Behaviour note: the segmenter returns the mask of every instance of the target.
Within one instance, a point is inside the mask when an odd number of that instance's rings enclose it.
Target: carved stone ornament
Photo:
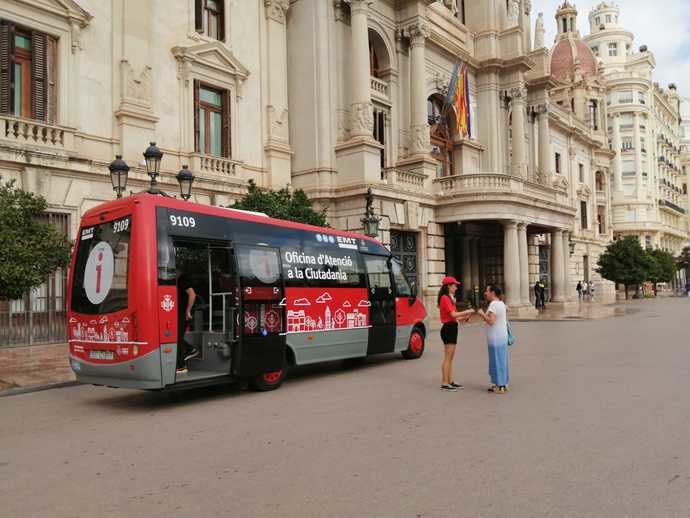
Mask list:
[[[350,10],[351,14],[355,14],[358,12],[362,12],[365,14],[368,12],[369,8],[372,4],[374,0],[343,0],[343,2],[350,5]]]
[[[335,21],[337,22],[341,21],[345,23],[349,23],[349,11],[347,8],[347,4],[346,0],[334,0],[334,7]]]
[[[508,0],[508,27],[512,27],[518,25],[520,10],[519,4],[519,0]]]
[[[138,101],[146,104],[150,104],[152,98],[151,91],[151,67],[146,65],[140,73],[137,75],[132,66],[128,61],[123,59],[121,62],[121,68],[123,80],[123,98],[125,99]]]
[[[532,5],[532,1],[530,0],[523,0],[524,6],[524,14],[528,16],[531,14]]]
[[[411,127],[410,144],[410,149],[413,154],[421,154],[429,152],[430,134],[429,124],[426,124],[413,126]]]
[[[527,92],[526,88],[522,87],[515,87],[510,89],[508,94],[512,101],[517,102],[524,102],[527,96]]]
[[[450,10],[452,16],[454,16],[457,14],[458,10],[457,4],[456,0],[442,0],[443,5],[449,10]]]
[[[580,184],[579,189],[578,187],[577,193],[581,196],[585,197],[589,197],[592,193],[592,192],[589,186],[585,184]]]
[[[544,24],[543,13],[539,12],[535,25],[534,48],[536,49],[540,49],[545,47],[545,28]]]
[[[269,123],[270,137],[288,141],[288,110],[284,109],[279,112],[273,105],[269,105],[267,108]]]
[[[284,23],[285,19],[286,13],[290,5],[288,0],[264,0],[264,4],[266,9],[266,14],[267,18],[272,19],[280,23]]]
[[[417,20],[403,29],[404,36],[409,39],[411,47],[418,46],[422,46],[425,44],[425,40],[430,37],[430,30],[428,24],[420,19]]]
[[[560,190],[567,190],[569,184],[567,180],[564,176],[556,174],[553,179],[552,182],[553,187]]]
[[[371,103],[356,103],[352,105],[351,112],[351,134],[357,136],[365,136],[372,135],[374,126],[373,113],[373,107]]]

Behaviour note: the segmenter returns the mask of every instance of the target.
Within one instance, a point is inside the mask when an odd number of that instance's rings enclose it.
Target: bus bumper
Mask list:
[[[115,364],[98,364],[85,361],[70,354],[70,365],[76,377],[78,383],[100,385],[119,388],[146,389],[159,389],[163,388],[161,365],[160,349],[155,349],[149,353],[133,360]]]

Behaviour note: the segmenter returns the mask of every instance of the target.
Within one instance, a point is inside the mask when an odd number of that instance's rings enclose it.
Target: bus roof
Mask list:
[[[157,207],[162,207],[203,214],[212,216],[216,216],[271,225],[284,228],[318,232],[325,232],[335,235],[360,239],[382,245],[379,241],[373,238],[357,233],[335,229],[330,227],[322,227],[274,218],[262,213],[235,209],[228,207],[219,207],[201,204],[163,196],[141,192],[127,197],[106,202],[90,209],[83,215],[83,219],[89,219],[136,204],[153,205]]]

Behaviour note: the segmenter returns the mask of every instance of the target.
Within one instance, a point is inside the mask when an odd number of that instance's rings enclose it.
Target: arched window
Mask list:
[[[444,101],[442,97],[438,95],[434,95],[428,98],[427,104],[428,122],[430,126],[430,131],[432,150],[432,155],[437,161],[437,176],[448,176],[454,174],[453,159],[453,127],[454,115],[453,111],[450,107],[444,108]]]
[[[370,38],[369,43],[369,54],[370,72],[370,76],[380,78],[380,72],[379,61],[376,49],[372,40]]]

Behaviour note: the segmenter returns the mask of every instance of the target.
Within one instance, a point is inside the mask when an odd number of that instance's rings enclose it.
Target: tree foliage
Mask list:
[[[640,284],[646,279],[649,267],[649,258],[641,246],[638,238],[634,236],[625,236],[609,244],[604,252],[599,259],[597,272],[601,274],[603,278],[625,286],[627,296],[628,286]]]
[[[66,266],[69,260],[70,248],[67,238],[52,225],[41,221],[40,218],[47,205],[43,198],[15,187],[14,180],[4,183],[0,180],[0,298],[16,299],[21,297],[27,290],[44,282],[47,276],[58,268]]]
[[[648,264],[647,279],[653,283],[668,282],[672,281],[677,269],[676,260],[672,254],[664,250],[658,249],[646,250]]]
[[[248,191],[246,195],[232,206],[231,208],[262,212],[271,217],[320,226],[328,226],[326,220],[326,208],[317,212],[303,190],[299,189],[291,193],[287,188],[274,191],[258,187],[253,180],[249,180]]]

